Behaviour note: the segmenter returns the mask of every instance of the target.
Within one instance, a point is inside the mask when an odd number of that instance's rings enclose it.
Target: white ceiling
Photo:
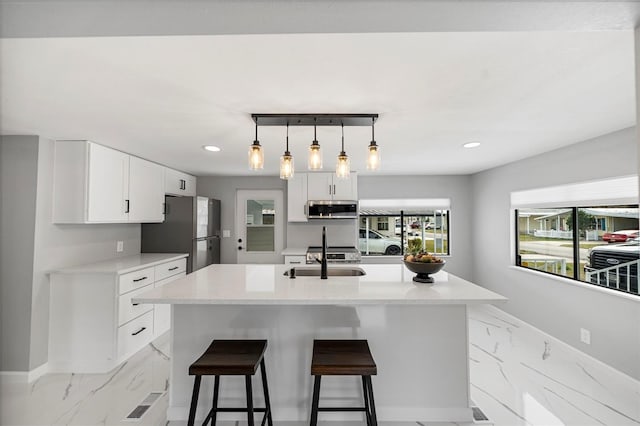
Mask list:
[[[634,125],[635,117],[633,34],[632,30],[589,32],[476,32],[187,36],[1,39],[0,48],[0,133],[5,134],[35,134],[50,138],[88,139],[199,175],[277,175],[278,159],[284,149],[285,128],[259,128],[259,138],[265,150],[265,169],[257,173],[247,171],[247,149],[255,135],[250,113],[379,113],[375,136],[382,150],[382,174],[469,174]],[[345,128],[345,149],[352,159],[352,168],[364,173],[364,154],[371,137],[369,128]],[[313,137],[313,128],[290,128],[290,148],[299,171],[306,169],[306,150]],[[341,136],[337,128],[318,128],[318,138],[324,151],[325,169],[333,170]],[[207,143],[222,147],[221,153],[207,153],[200,148]],[[461,144],[471,141],[483,142],[479,149],[462,149]]]

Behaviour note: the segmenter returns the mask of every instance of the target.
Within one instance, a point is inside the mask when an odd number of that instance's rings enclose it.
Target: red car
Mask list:
[[[640,234],[640,230],[622,230],[609,233],[604,233],[602,237],[604,241],[611,243],[620,242],[625,242],[630,239],[637,238]]]

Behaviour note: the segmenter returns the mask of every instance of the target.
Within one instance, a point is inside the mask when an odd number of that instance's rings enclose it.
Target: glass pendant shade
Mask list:
[[[308,170],[318,170],[322,169],[322,155],[320,146],[315,139],[309,147],[308,164]]]
[[[289,151],[287,151],[280,157],[280,178],[285,180],[294,177],[294,158],[291,156]]]
[[[346,179],[350,177],[350,159],[343,150],[337,158],[336,171],[336,176],[341,179]]]
[[[379,149],[375,141],[372,141],[369,146],[368,149],[367,165],[367,169],[372,170],[377,170],[380,165],[380,154]]]
[[[264,153],[260,144],[257,140],[252,143],[249,149],[248,155],[249,163],[249,168],[252,170],[256,170],[263,169],[264,163]]]

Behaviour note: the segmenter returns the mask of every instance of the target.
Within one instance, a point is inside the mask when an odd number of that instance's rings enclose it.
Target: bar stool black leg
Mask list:
[[[216,375],[215,377],[214,386],[212,406],[211,419],[211,426],[216,426],[217,416],[217,412],[219,393],[220,376]]]
[[[310,426],[317,426],[318,411],[319,403],[319,397],[321,378],[322,376],[316,374],[314,381],[314,386],[312,402],[312,410],[311,415]]]
[[[378,425],[377,420],[374,397],[373,392],[371,378],[371,376],[364,376],[369,393],[369,402],[371,409],[371,418],[372,426],[376,426]]]
[[[368,388],[367,387],[364,376],[361,376],[362,380],[363,392],[363,396],[365,409],[366,421],[367,426],[371,426],[371,418],[369,404]]]
[[[201,382],[201,375],[196,375],[194,380],[194,384],[191,402],[188,422],[188,426],[193,426],[194,424],[199,393],[200,386]]]
[[[267,380],[265,364],[264,357],[261,361],[261,373],[263,389],[265,402],[266,414],[267,421],[269,426],[273,426],[269,394]]]
[[[246,375],[245,378],[246,386],[247,408],[248,422],[248,426],[254,426],[254,416],[253,401],[252,390],[251,375]]]

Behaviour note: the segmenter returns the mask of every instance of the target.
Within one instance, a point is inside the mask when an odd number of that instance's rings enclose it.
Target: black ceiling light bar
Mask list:
[[[293,126],[370,126],[378,119],[378,114],[338,114],[334,113],[328,114],[257,114],[250,114],[254,122],[259,122],[260,126],[284,126],[288,125]]]

